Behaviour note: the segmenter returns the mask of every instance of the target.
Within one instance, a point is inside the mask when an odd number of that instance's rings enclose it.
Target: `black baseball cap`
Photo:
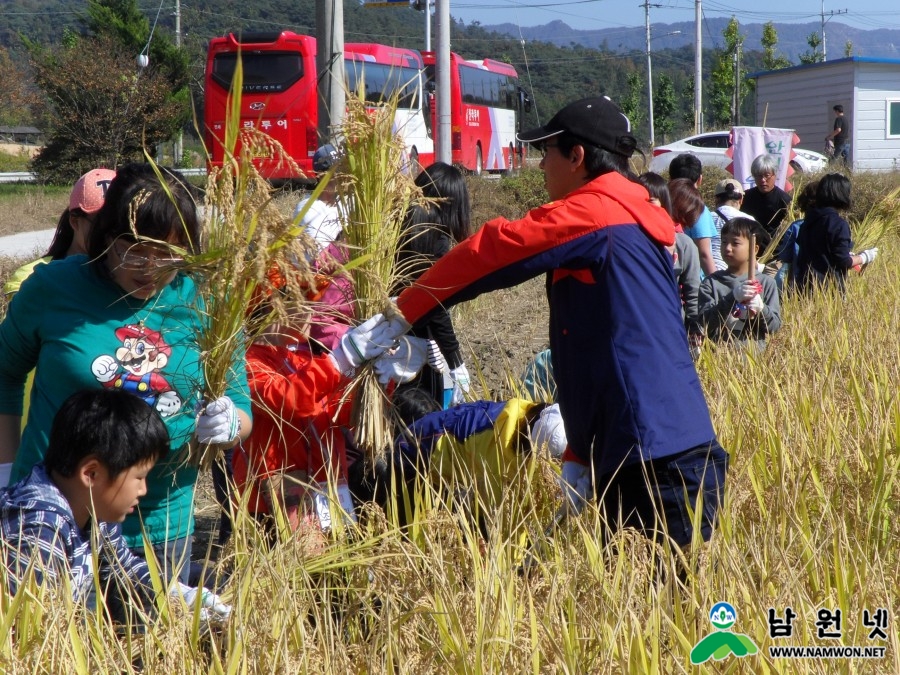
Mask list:
[[[313,170],[317,173],[326,173],[340,158],[339,152],[332,144],[325,144],[317,149],[314,154],[312,164]]]
[[[565,106],[544,126],[521,133],[516,136],[520,142],[537,143],[566,132],[587,144],[599,147],[613,153],[630,157],[638,144],[632,133],[630,121],[617,105],[608,97],[603,96],[582,99]]]

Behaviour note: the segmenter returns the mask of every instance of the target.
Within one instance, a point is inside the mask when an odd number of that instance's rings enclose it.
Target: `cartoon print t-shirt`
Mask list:
[[[88,387],[117,387],[131,391],[159,410],[172,438],[170,457],[156,465],[148,478],[148,491],[137,512],[127,519],[122,529],[130,546],[139,545],[142,522],[154,544],[192,533],[191,503],[197,472],[184,464],[183,448],[193,435],[203,378],[196,336],[201,326],[202,308],[192,279],[180,274],[156,296],[146,301],[124,296],[117,284],[99,275],[84,256],[74,256],[37,268],[13,299],[0,330],[0,413],[21,414],[25,375],[36,365],[35,380],[25,429],[13,469],[13,481],[25,475],[43,458],[54,415],[68,395]],[[250,413],[245,370],[241,361],[228,394],[239,408]]]

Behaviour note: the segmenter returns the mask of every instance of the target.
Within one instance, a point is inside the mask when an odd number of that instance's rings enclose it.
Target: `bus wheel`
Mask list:
[[[480,176],[483,174],[484,168],[482,150],[479,144],[476,148],[476,159],[475,163],[474,174]]]

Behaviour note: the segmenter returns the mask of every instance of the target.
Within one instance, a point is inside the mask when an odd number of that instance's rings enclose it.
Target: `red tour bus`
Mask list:
[[[228,96],[239,53],[242,61],[243,79],[241,106],[241,124],[245,127],[257,127],[279,142],[305,173],[311,174],[312,157],[319,144],[317,132],[316,38],[285,31],[278,33],[257,33],[231,34],[213,39],[209,42],[205,82],[205,108],[204,115],[206,144],[211,166],[220,166],[223,160],[223,146]],[[261,173],[268,178],[295,178],[286,166],[278,166],[276,161],[261,157],[257,159]]]
[[[414,174],[434,161],[434,143],[430,125],[431,121],[430,114],[425,108],[427,102],[423,94],[423,59],[418,51],[371,43],[345,43],[345,73],[348,91],[356,92],[362,78],[365,85],[365,101],[374,107],[399,92],[397,109],[394,120],[394,131],[404,139],[408,162]]]
[[[316,38],[284,31],[279,33],[248,33],[215,38],[210,41],[206,69],[205,131],[211,166],[221,165],[228,94],[240,52],[243,67],[243,83],[241,103],[241,124],[245,127],[257,127],[279,142],[307,175],[311,175],[313,154],[320,143],[317,131],[317,97]],[[374,106],[388,99],[399,89],[399,104],[394,127],[405,140],[411,166],[433,161],[433,141],[425,122],[421,56],[416,51],[366,43],[345,44],[345,75],[349,90],[356,92],[359,80],[364,77],[366,100]],[[259,156],[256,160],[263,175],[271,179],[288,179],[297,177],[289,168]]]
[[[522,167],[524,160],[524,147],[515,138],[524,113],[530,110],[531,100],[518,85],[517,72],[511,65],[490,59],[468,61],[451,52],[450,82],[451,88],[451,131],[452,163],[480,175],[484,171],[499,171],[506,172]],[[435,52],[422,52],[426,75],[426,91],[433,92],[435,88]],[[432,103],[431,123],[436,127],[436,112]]]

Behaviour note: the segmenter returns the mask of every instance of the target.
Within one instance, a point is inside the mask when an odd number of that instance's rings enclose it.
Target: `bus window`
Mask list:
[[[301,55],[296,53],[282,53],[266,52],[259,54],[245,52],[241,54],[243,69],[243,93],[280,92],[286,90],[303,77],[303,64]],[[230,52],[216,55],[213,64],[212,79],[225,90],[230,89],[236,66],[238,53]]]

